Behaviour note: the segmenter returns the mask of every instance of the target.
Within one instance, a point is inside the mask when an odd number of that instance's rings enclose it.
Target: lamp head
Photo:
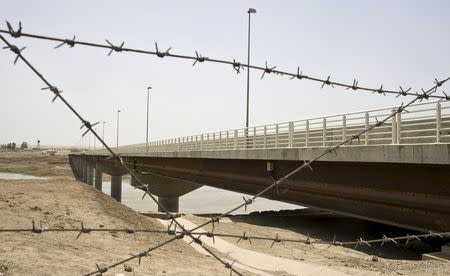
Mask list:
[[[246,12],[250,14],[252,13],[256,13],[256,10],[252,8],[248,8],[250,9]]]

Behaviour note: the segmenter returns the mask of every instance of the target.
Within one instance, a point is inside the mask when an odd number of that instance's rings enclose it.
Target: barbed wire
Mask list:
[[[298,239],[282,238],[278,233],[273,237],[250,235],[245,232],[241,235],[229,234],[225,233],[203,232],[190,232],[194,235],[199,235],[208,237],[213,239],[213,243],[215,237],[223,237],[234,238],[238,239],[234,242],[238,243],[241,241],[248,241],[251,245],[252,240],[256,240],[271,241],[271,247],[276,243],[282,243],[286,242],[293,243],[316,244],[320,244],[333,246],[350,246],[355,245],[356,247],[360,245],[366,245],[370,247],[370,244],[378,243],[382,246],[387,243],[391,242],[392,243],[398,244],[398,241],[406,241],[405,247],[412,240],[419,240],[432,237],[442,238],[446,238],[450,237],[450,232],[437,232],[439,233],[430,232],[426,234],[422,234],[412,235],[408,234],[403,236],[392,237],[388,237],[384,234],[382,238],[374,239],[370,239],[364,240],[361,236],[355,241],[338,241],[335,234],[332,241],[321,240],[317,239],[313,239],[308,236],[306,239]]]
[[[211,238],[215,244],[215,237],[220,237],[233,238],[238,239],[234,242],[248,241],[251,245],[253,240],[271,241],[270,247],[277,243],[303,243],[307,245],[317,244],[335,246],[353,246],[357,247],[361,245],[365,245],[371,247],[371,244],[379,243],[381,248],[384,244],[391,243],[398,245],[400,241],[405,241],[404,247],[408,245],[411,241],[416,240],[422,241],[422,239],[431,238],[446,238],[450,237],[450,232],[431,232],[424,234],[409,234],[401,236],[391,237],[384,235],[380,238],[372,239],[364,239],[360,237],[355,241],[339,241],[335,234],[332,240],[314,239],[307,234],[307,238],[300,238],[296,239],[288,238],[283,238],[277,232],[274,237],[252,235],[245,232],[241,235],[200,231],[197,232],[191,231],[190,234],[198,236],[197,239],[203,236]],[[148,233],[157,233],[173,235],[178,239],[184,238],[186,231],[178,231],[176,229],[171,229],[171,225],[167,226],[167,230],[162,230],[151,228],[111,228],[107,227],[95,228],[85,227],[83,222],[80,222],[81,227],[61,228],[54,228],[44,227],[41,221],[39,226],[32,220],[32,228],[0,228],[0,233],[20,232],[41,234],[45,233],[66,232],[77,232],[76,240],[83,234],[87,234],[97,232],[121,232],[127,234]]]
[[[71,227],[67,228],[61,227],[55,228],[49,227],[45,227],[41,221],[38,227],[33,219],[31,228],[0,228],[0,233],[17,232],[27,232],[36,233],[41,234],[39,233],[56,232],[74,232],[78,233],[77,238],[84,234],[95,232],[121,232],[129,234],[142,233],[167,233],[167,230],[161,230],[150,228],[120,228],[98,227],[85,227],[84,223],[80,222],[81,227]]]
[[[199,239],[195,237],[181,224],[175,219],[174,215],[169,212],[150,192],[148,186],[136,175],[132,169],[131,169],[124,163],[122,158],[112,150],[100,136],[93,127],[99,123],[99,122],[92,124],[81,116],[72,105],[67,102],[65,98],[61,94],[61,90],[54,86],[30,63],[22,54],[23,48],[20,49],[16,46],[11,44],[0,34],[0,38],[7,46],[3,49],[10,49],[15,55],[16,53],[15,63],[20,59],[48,86],[41,89],[53,92],[54,96],[52,103],[57,99],[60,99],[76,116],[82,123],[81,129],[86,128],[86,130],[83,134],[83,136],[90,132],[94,134],[94,135],[111,155],[107,160],[116,160],[123,166],[132,177],[134,177],[139,184],[146,188],[146,192],[162,211],[171,218],[173,222],[181,228],[185,234],[189,236],[212,256],[220,262],[224,264],[227,269],[239,275],[243,275],[238,271],[229,263],[224,261],[220,257],[205,246],[202,243]],[[101,269],[97,264],[97,271],[94,273],[102,273]],[[128,261],[134,258],[127,258]],[[17,33],[21,32],[20,28]],[[170,241],[176,240],[175,238]]]
[[[332,241],[320,239],[312,239],[307,233],[307,238],[291,239],[293,238],[283,238],[277,232],[274,237],[252,235],[245,232],[241,235],[200,231],[197,232],[191,231],[191,235],[203,236],[211,238],[215,244],[215,237],[237,238],[236,243],[243,241],[248,241],[251,245],[253,240],[272,241],[270,248],[276,243],[294,243],[317,244],[341,246],[364,245],[371,246],[369,244],[380,243],[380,247],[389,242],[398,244],[398,241],[406,241],[405,246],[412,240],[419,240],[429,238],[446,238],[450,237],[450,232],[431,232],[424,234],[409,234],[401,236],[391,237],[384,235],[380,238],[372,239],[364,239],[360,237],[355,241],[339,241],[335,234]],[[85,227],[83,222],[80,222],[80,227],[58,228],[45,227],[41,221],[38,227],[33,219],[32,222],[32,227],[24,228],[0,228],[0,233],[20,232],[41,234],[45,233],[66,232],[73,232],[78,233],[76,240],[83,234],[87,234],[97,232],[121,232],[126,234],[149,233],[157,233],[173,235],[181,239],[187,233],[184,231],[178,231],[176,229],[171,229],[172,224],[168,226],[166,230],[162,230],[153,228],[117,228],[103,227],[97,228]]]
[[[170,53],[171,46],[165,51],[161,51],[158,46],[157,42],[155,42],[155,51],[131,48],[124,47],[125,41],[118,45],[114,44],[106,38],[106,44],[102,44],[77,40],[75,35],[72,39],[61,38],[43,35],[28,33],[23,33],[21,22],[19,22],[19,27],[16,31],[7,20],[6,22],[8,30],[0,29],[0,33],[10,34],[12,38],[26,37],[57,42],[60,43],[53,48],[57,49],[67,44],[71,49],[76,45],[107,49],[109,50],[107,56],[109,56],[114,52],[131,52],[141,54],[155,55],[160,58],[169,57],[183,59],[194,60],[192,67],[198,63],[209,62],[231,65],[238,75],[241,69],[248,68],[262,71],[261,80],[267,74],[275,74],[283,76],[285,75],[290,77],[290,79],[296,79],[300,80],[304,79],[320,83],[322,88],[326,86],[334,87],[336,86],[345,88],[346,90],[372,92],[383,95],[390,94],[396,95],[396,97],[403,96],[418,96],[421,91],[411,92],[411,88],[404,88],[400,85],[398,90],[384,89],[382,84],[379,88],[373,88],[360,86],[358,79],[353,79],[352,84],[348,84],[341,82],[331,80],[331,74],[325,79],[304,74],[298,66],[296,72],[290,72],[276,69],[278,66],[268,66],[267,60],[264,67],[260,66],[244,64],[233,59],[233,61],[213,58],[204,56],[195,50],[195,56],[176,54]],[[450,96],[443,91],[444,96],[436,95],[430,95],[431,98],[450,100]],[[442,85],[436,77],[435,83],[438,87]]]
[[[415,96],[411,101],[398,107],[393,113],[382,120],[373,125],[335,146],[327,149],[309,161],[304,161],[303,165],[277,180],[257,194],[250,198],[245,198],[243,203],[224,213],[218,216],[213,217],[208,221],[192,229],[188,230],[176,220],[174,216],[150,193],[148,185],[142,182],[135,172],[126,165],[121,156],[115,153],[101,138],[92,127],[99,123],[92,124],[88,121],[84,120],[81,116],[61,95],[62,91],[50,84],[44,76],[35,69],[21,53],[25,48],[20,49],[16,46],[9,43],[4,37],[0,35],[1,40],[3,40],[9,49],[17,55],[14,62],[15,64],[19,58],[48,86],[42,90],[50,90],[54,95],[52,102],[59,98],[82,122],[82,128],[87,128],[83,135],[92,132],[112,155],[106,159],[117,160],[140,185],[136,187],[144,190],[144,196],[148,194],[161,210],[169,216],[171,223],[176,225],[182,229],[182,234],[181,234],[154,247],[147,253],[172,241],[188,235],[194,242],[198,244],[212,256],[223,264],[232,272],[242,275],[240,272],[236,271],[233,267],[234,262],[230,263],[224,261],[203,244],[199,237],[194,237],[194,231],[209,224],[213,224],[213,231],[207,233],[213,233],[215,224],[223,217],[243,207],[247,208],[256,199],[275,187],[277,187],[289,178],[307,168],[313,170],[311,164],[327,154],[334,153],[345,144],[350,143],[355,140],[359,140],[362,135],[376,127],[383,125],[391,118],[397,114],[402,112],[410,105],[418,101],[427,100],[436,92],[439,87],[450,79],[449,78],[439,81],[435,79],[435,85],[427,91],[422,90],[422,93],[410,94]],[[97,265],[97,270],[87,275],[105,272],[108,268],[113,267],[136,258],[144,256],[140,253],[106,267],[101,267]],[[132,51],[123,48],[124,42],[119,46],[114,46],[108,40],[109,46],[102,45],[96,47],[111,48],[110,54],[114,51],[118,52],[123,51]],[[196,53],[196,62],[203,62],[209,59]],[[8,32],[14,37],[19,37],[23,35],[20,28],[18,31]],[[356,241],[357,245],[362,244],[370,245],[370,242],[361,238]],[[384,237],[383,239],[378,239],[377,242],[396,241],[391,238]],[[273,240],[272,247],[275,242],[284,242],[278,235]],[[274,69],[266,67],[264,73],[272,73]],[[409,235],[403,238],[418,238],[417,235]],[[328,78],[324,83],[330,85],[334,84]],[[160,55],[169,55],[168,50],[163,53],[159,52]],[[249,239],[244,235],[241,239]],[[83,44],[80,41],[73,44]],[[72,44],[66,42],[69,46]],[[217,62],[228,63],[222,61]],[[430,233],[429,235],[437,235]],[[178,56],[169,54],[176,57]]]

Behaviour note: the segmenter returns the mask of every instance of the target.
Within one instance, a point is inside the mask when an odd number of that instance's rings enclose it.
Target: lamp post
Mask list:
[[[148,146],[149,140],[148,136],[149,124],[149,97],[150,89],[152,89],[152,87],[148,86],[147,89],[147,114],[146,131],[146,152],[148,155]]]
[[[116,131],[117,129],[116,144],[117,149],[119,146],[119,124],[120,112],[122,111],[118,110],[117,111],[117,124]]]
[[[247,71],[247,96],[246,115],[246,127],[248,132],[249,122],[249,87],[250,71],[250,67],[249,69],[250,63],[250,30],[251,15],[252,13],[256,13],[256,10],[252,8],[249,8],[247,12],[248,14],[248,59],[247,66],[248,64]]]

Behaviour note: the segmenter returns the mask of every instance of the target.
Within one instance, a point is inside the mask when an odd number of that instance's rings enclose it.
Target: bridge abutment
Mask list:
[[[148,185],[148,190],[154,195],[156,195],[161,206],[158,206],[158,212],[165,212],[164,208],[169,212],[179,212],[179,197],[199,188],[203,185],[190,181],[164,176],[154,174],[142,173],[135,173],[141,182]],[[132,186],[137,187],[141,185],[136,178],[132,177],[131,184]]]

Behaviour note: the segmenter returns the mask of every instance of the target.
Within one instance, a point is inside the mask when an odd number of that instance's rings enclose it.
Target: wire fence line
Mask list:
[[[219,63],[233,66],[231,67],[239,74],[241,69],[247,68],[258,70],[262,72],[261,79],[267,74],[275,74],[283,76],[285,75],[290,77],[290,79],[304,79],[320,83],[322,88],[325,86],[330,86],[334,88],[334,86],[342,87],[347,90],[358,91],[363,91],[381,94],[383,95],[390,94],[396,95],[396,97],[403,96],[417,96],[420,94],[424,95],[424,90],[412,92],[412,88],[405,89],[400,86],[398,90],[386,89],[382,85],[378,88],[373,88],[360,86],[358,80],[354,79],[351,85],[341,82],[331,80],[331,75],[325,79],[304,74],[300,71],[300,67],[297,67],[297,71],[293,72],[278,70],[276,66],[269,67],[266,60],[264,67],[260,66],[245,64],[240,62],[221,59],[217,59],[204,56],[195,51],[195,56],[191,55],[183,55],[170,53],[171,47],[164,51],[160,50],[157,43],[155,41],[155,50],[149,50],[124,47],[125,41],[118,45],[114,44],[106,39],[106,44],[97,43],[77,40],[75,35],[72,39],[53,37],[51,36],[22,32],[22,26],[20,21],[16,31],[7,20],[7,30],[0,28],[0,33],[5,33],[14,38],[24,37],[59,42],[55,49],[67,45],[71,48],[77,45],[100,48],[109,50],[108,57],[114,52],[131,52],[141,54],[153,55],[160,58],[169,57],[181,59],[194,60],[192,67],[198,63],[207,62]],[[450,96],[443,91],[443,95],[427,95],[431,98],[450,100]],[[443,83],[436,79],[435,84],[440,87]]]
[[[92,124],[81,116],[61,95],[61,91],[50,83],[22,54],[23,49],[11,44],[0,34],[1,40],[8,46],[4,47],[10,49],[16,56],[14,64],[20,59],[48,86],[42,89],[49,90],[54,94],[53,102],[59,98],[76,116],[82,123],[82,128],[87,128],[83,135],[85,135],[90,132],[104,145],[111,155],[108,159],[118,161],[140,185],[136,187],[144,190],[144,196],[148,194],[151,198],[169,217],[172,224],[177,226],[182,230],[178,236],[175,230],[175,237],[145,251],[105,267],[101,267],[97,265],[97,270],[85,275],[89,275],[106,272],[110,268],[122,264],[136,258],[147,256],[149,252],[173,241],[182,238],[186,235],[199,245],[232,272],[243,275],[233,268],[233,263],[226,262],[218,256],[202,243],[199,236],[206,235],[213,232],[205,233],[196,237],[194,236],[195,230],[210,224],[214,225],[223,217],[237,210],[252,204],[254,200],[261,196],[270,190],[276,188],[289,178],[305,169],[313,170],[311,164],[327,154],[333,153],[337,154],[337,150],[345,144],[350,143],[355,140],[359,140],[361,136],[372,129],[382,125],[395,115],[402,112],[409,106],[418,101],[427,100],[436,92],[438,88],[450,79],[450,77],[441,81],[435,80],[435,85],[426,91],[422,89],[422,93],[412,94],[414,98],[406,104],[399,106],[393,113],[382,120],[377,122],[359,133],[354,135],[337,145],[327,149],[309,161],[305,161],[303,165],[277,180],[257,194],[250,198],[243,198],[244,202],[228,211],[220,215],[213,217],[208,221],[192,229],[188,230],[176,220],[176,218],[162,205],[158,201],[150,192],[147,184],[143,183],[133,170],[128,167],[120,156],[115,153],[103,140],[96,132],[93,127],[98,123]],[[104,48],[111,48],[110,55],[114,51],[120,51],[124,50],[123,43],[120,47],[110,44],[110,47],[106,46],[100,46]],[[379,239],[373,242],[395,242],[396,240],[392,238],[383,237],[383,239]],[[370,246],[370,242],[360,238],[355,245],[365,244]],[[397,237],[397,239],[405,239],[409,240],[411,237],[421,239],[416,235],[410,235],[403,237]],[[14,38],[24,34],[16,35],[22,31],[16,31],[8,31]],[[207,60],[197,54],[196,62],[201,62]],[[437,235],[441,237],[447,236],[447,232],[438,234],[430,233],[429,235]],[[277,236],[273,241],[272,245],[276,242],[282,242],[283,240]],[[243,235],[241,239],[247,240],[248,236]],[[331,245],[338,243],[335,239]],[[263,73],[273,73],[266,71]]]
[[[304,238],[295,239],[291,238],[284,238],[277,233],[274,237],[263,236],[259,235],[253,235],[245,232],[241,235],[224,233],[216,233],[213,231],[191,231],[191,235],[210,237],[215,243],[215,237],[235,238],[235,244],[243,241],[247,241],[251,244],[253,240],[260,240],[272,242],[270,248],[276,243],[293,243],[316,244],[340,246],[354,246],[365,245],[369,246],[378,243],[382,246],[389,242],[397,244],[402,241],[405,241],[405,247],[413,240],[419,240],[429,238],[445,238],[450,237],[450,232],[431,232],[424,234],[409,235],[404,236],[388,237],[384,234],[382,238],[372,239],[364,239],[360,237],[355,241],[339,241],[335,235],[332,240],[314,239],[309,237],[309,234]],[[179,238],[183,238],[186,232],[172,229],[170,224],[166,230],[162,230],[154,228],[119,228],[103,227],[97,228],[85,227],[83,222],[81,222],[81,227],[57,228],[45,227],[41,222],[38,227],[33,219],[32,222],[32,227],[24,228],[0,228],[0,233],[33,233],[37,234],[62,232],[66,233],[71,232],[78,233],[76,240],[83,234],[87,234],[97,232],[118,232],[132,235],[140,233],[158,233],[172,235]]]

